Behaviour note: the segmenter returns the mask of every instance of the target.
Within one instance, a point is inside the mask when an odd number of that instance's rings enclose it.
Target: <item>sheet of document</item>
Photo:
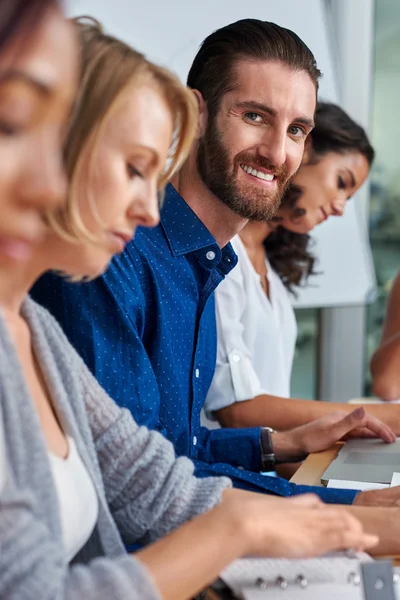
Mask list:
[[[399,486],[400,484],[400,473],[396,472],[394,472],[392,478],[390,486],[391,487]]]
[[[331,488],[342,489],[350,489],[355,490],[366,491],[380,489],[384,489],[390,487],[389,484],[380,483],[362,482],[345,480],[341,480],[331,479],[328,483],[327,487]]]
[[[391,401],[387,401],[379,400],[381,399],[374,397],[370,397],[372,398],[354,398],[349,400],[348,403],[351,404],[400,404],[400,399]]]

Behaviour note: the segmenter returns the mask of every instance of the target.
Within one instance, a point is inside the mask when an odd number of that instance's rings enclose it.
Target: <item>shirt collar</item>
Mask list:
[[[173,256],[180,256],[194,252],[202,265],[209,269],[215,268],[217,264],[225,275],[237,264],[237,257],[230,243],[221,250],[215,239],[207,228],[172,185],[168,184],[161,213],[161,224],[169,244]]]

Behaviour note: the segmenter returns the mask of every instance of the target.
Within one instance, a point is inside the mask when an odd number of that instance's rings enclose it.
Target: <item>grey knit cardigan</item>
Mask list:
[[[58,503],[43,435],[18,359],[3,319],[0,314],[0,407],[5,438],[7,479],[0,496],[0,598],[10,600],[112,599],[159,600],[160,595],[147,569],[125,552],[124,543],[146,542],[159,538],[195,515],[206,511],[220,501],[223,489],[230,485],[230,480],[223,478],[196,479],[193,475],[193,463],[185,457],[176,459],[172,445],[159,434],[137,425],[128,411],[118,407],[99,385],[69,343],[56,322],[48,312],[28,298],[23,304],[22,313],[30,327],[33,346],[62,426],[74,438],[81,457],[93,479],[99,500],[98,520],[92,537],[69,565],[64,550]]]

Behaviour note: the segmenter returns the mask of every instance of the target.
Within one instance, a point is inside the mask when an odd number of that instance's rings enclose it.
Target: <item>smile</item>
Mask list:
[[[246,173],[264,181],[273,181],[275,177],[274,175],[269,173],[265,173],[261,171],[244,164],[239,165]]]

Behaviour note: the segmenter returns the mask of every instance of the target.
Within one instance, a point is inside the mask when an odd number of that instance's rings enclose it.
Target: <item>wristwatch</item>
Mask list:
[[[277,462],[275,454],[273,450],[272,439],[271,433],[275,433],[275,430],[269,427],[262,427],[261,430],[260,442],[261,450],[261,470],[262,472],[275,470],[275,466]]]

